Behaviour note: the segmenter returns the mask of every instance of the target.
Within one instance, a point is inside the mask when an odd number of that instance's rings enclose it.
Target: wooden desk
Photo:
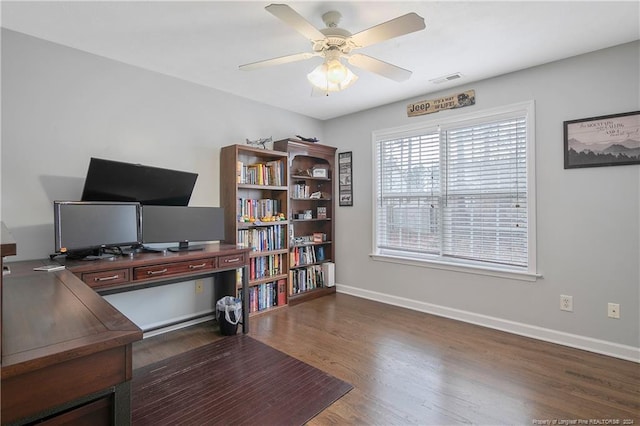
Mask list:
[[[223,285],[222,294],[237,296],[236,271],[239,267],[244,269],[242,285],[242,328],[244,333],[248,333],[249,326],[248,287],[248,270],[250,249],[228,244],[213,243],[204,245],[204,250],[177,252],[166,251],[159,253],[137,253],[131,256],[123,256],[110,260],[85,261],[81,260],[69,260],[61,261],[70,271],[101,295],[117,293],[211,276],[219,279]]]
[[[130,425],[130,383],[132,372],[131,343],[142,338],[142,331],[98,294],[121,292],[208,276],[221,276],[227,294],[236,294],[236,268],[243,268],[243,332],[248,333],[248,274],[249,250],[232,245],[210,244],[203,251],[142,253],[110,260],[84,261],[63,261],[67,269],[59,272],[35,272],[33,267],[48,263],[44,260],[11,262],[11,274],[4,277],[2,301],[2,322],[1,423],[26,423],[51,416],[51,423],[87,421],[91,425],[107,424]]]
[[[12,273],[3,279],[3,336],[1,382],[1,423],[23,423],[53,415],[59,415],[54,420],[89,421],[93,424],[109,424],[113,420],[117,424],[130,424],[130,382],[132,375],[132,342],[142,339],[142,331],[105,300],[68,271],[52,272],[34,272],[33,267],[42,264],[41,260],[10,263]]]
[[[4,258],[7,256],[11,256],[16,255],[17,251],[16,243],[4,222],[0,222],[0,268],[3,272],[3,275],[0,275],[0,308],[2,305],[2,289],[4,274]],[[0,317],[0,355],[2,352],[2,325],[1,314]],[[0,363],[1,366],[1,360]]]

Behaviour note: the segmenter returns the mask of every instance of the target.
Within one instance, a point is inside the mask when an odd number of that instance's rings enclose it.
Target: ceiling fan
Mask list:
[[[342,58],[355,67],[372,72],[398,82],[407,80],[413,72],[361,53],[351,54],[353,50],[369,46],[393,38],[408,34],[425,28],[424,19],[415,13],[409,13],[354,34],[338,26],[341,16],[340,12],[332,11],[323,14],[322,19],[327,27],[319,30],[286,4],[272,4],[264,8],[269,12],[296,30],[312,42],[312,52],[306,52],[240,65],[240,70],[251,70],[269,66],[278,65],[319,57],[324,58],[324,62],[306,77],[315,87],[327,92],[343,90],[355,82],[358,78],[341,62]]]

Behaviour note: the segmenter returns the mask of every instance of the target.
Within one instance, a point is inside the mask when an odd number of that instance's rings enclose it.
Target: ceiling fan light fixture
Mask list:
[[[331,60],[326,63],[327,75],[327,80],[332,83],[339,84],[346,79],[349,71],[346,66],[345,66],[338,60]]]
[[[350,69],[345,66],[337,59],[331,59],[326,61],[322,64],[315,68],[312,72],[307,75],[308,81],[314,86],[324,91],[334,92],[343,90],[351,86],[359,78]]]

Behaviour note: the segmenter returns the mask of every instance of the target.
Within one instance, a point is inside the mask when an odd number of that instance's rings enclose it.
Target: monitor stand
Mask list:
[[[127,250],[123,250],[123,254],[126,255],[132,255],[140,253],[162,253],[166,251],[166,249],[162,248],[155,248],[147,247],[141,244],[139,245],[134,246]]]
[[[82,260],[92,261],[97,260],[112,260],[116,258],[116,255],[107,253],[101,253],[103,254],[85,256]]]
[[[112,260],[116,258],[116,255],[112,253],[108,253],[102,248],[96,249],[88,252],[68,253],[66,258],[73,259],[77,259],[85,261],[108,260]]]
[[[204,246],[200,245],[189,245],[189,241],[181,241],[177,247],[169,247],[167,250],[174,252],[191,251],[204,250]]]

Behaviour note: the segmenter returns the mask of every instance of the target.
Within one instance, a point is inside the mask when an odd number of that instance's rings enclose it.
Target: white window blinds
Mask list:
[[[522,117],[448,130],[444,134],[446,192],[444,198],[442,248],[444,256],[448,256],[523,267],[527,265],[527,200],[526,151],[526,119]]]
[[[423,257],[451,262],[467,262],[526,270],[529,265],[529,202],[527,157],[528,119],[526,113],[494,115],[465,123],[452,123],[438,127],[426,127],[397,133],[388,132],[382,137],[375,137],[376,151],[376,165],[375,250],[377,254],[389,254],[413,259]]]

